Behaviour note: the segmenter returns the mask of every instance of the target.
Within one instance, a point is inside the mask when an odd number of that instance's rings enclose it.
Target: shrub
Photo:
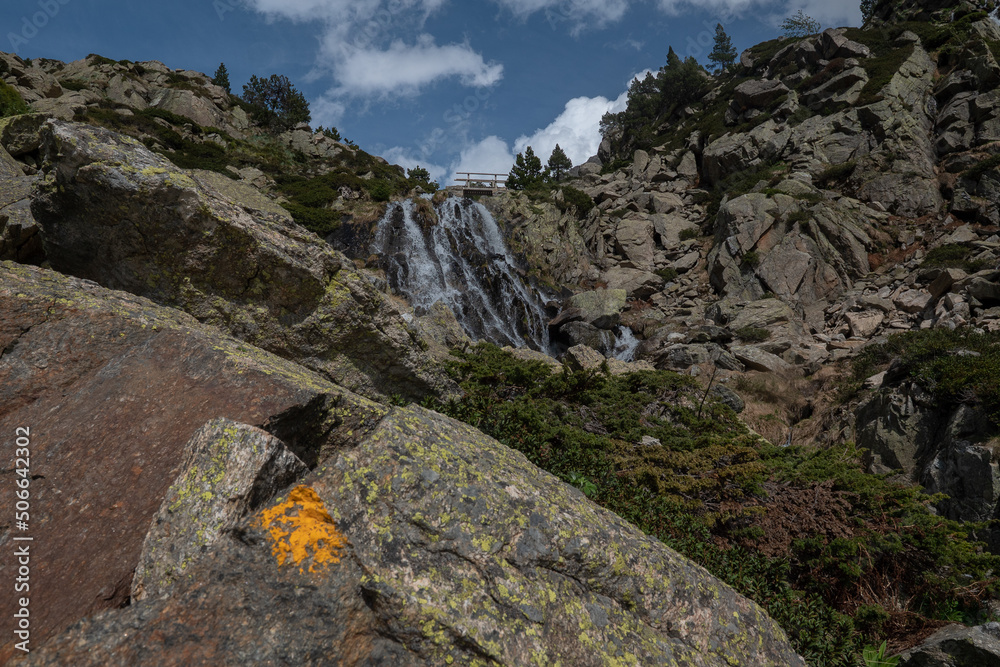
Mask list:
[[[658,276],[662,278],[664,281],[669,282],[676,279],[679,275],[677,270],[672,267],[666,267],[655,272]]]
[[[958,268],[970,273],[974,273],[988,266],[988,262],[972,260],[970,256],[976,251],[973,247],[960,244],[944,244],[929,251],[922,262],[922,266],[929,267]]]
[[[977,181],[986,173],[1000,167],[1000,154],[996,154],[977,163],[963,172],[962,176],[970,180]]]
[[[373,179],[366,182],[366,189],[373,200],[379,202],[388,202],[393,192],[393,188],[391,184],[385,180]]]
[[[843,181],[850,177],[856,168],[857,164],[855,160],[836,165],[831,165],[818,174],[815,178],[815,184],[819,187],[824,188],[831,184]]]
[[[690,227],[684,229],[680,231],[679,236],[679,240],[682,242],[698,238],[700,235],[700,230],[696,227]]]
[[[289,129],[300,123],[307,122],[311,119],[308,102],[302,93],[295,89],[288,78],[282,75],[272,74],[269,78],[265,79],[252,75],[249,82],[244,85],[242,98],[251,108],[252,115],[257,122],[267,127],[273,132],[279,133]]]
[[[575,207],[577,216],[581,220],[586,218],[595,205],[594,200],[584,192],[571,186],[564,186],[561,188],[563,196],[563,204],[559,207],[564,211],[571,207]]]
[[[880,92],[890,81],[906,60],[912,56],[915,47],[912,43],[903,47],[895,49],[883,55],[862,60],[862,65],[869,77],[869,81],[865,85],[854,107],[861,107],[874,103],[881,100]]]
[[[0,117],[8,117],[28,113],[30,109],[21,96],[17,89],[0,79]]]
[[[898,373],[917,382],[946,406],[971,401],[980,403],[993,422],[1000,425],[1000,333],[994,332],[979,333],[971,329],[957,329],[938,328],[894,334],[884,343],[866,347],[853,363],[851,383],[845,387],[848,395],[879,368],[896,360]]]
[[[60,79],[58,82],[63,89],[73,91],[79,91],[85,89],[89,86],[89,82],[81,79]]]
[[[770,330],[763,328],[748,326],[736,330],[734,333],[741,341],[753,343],[758,343],[768,340],[771,336]]]
[[[742,260],[743,264],[747,266],[752,268],[756,268],[762,262],[760,255],[755,251],[749,251],[744,254]]]

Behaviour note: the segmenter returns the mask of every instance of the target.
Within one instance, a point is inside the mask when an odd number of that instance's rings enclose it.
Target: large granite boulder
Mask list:
[[[30,210],[30,197],[34,183],[38,178],[25,176],[20,165],[4,148],[0,148],[0,260],[11,260],[23,263],[40,264],[44,259],[44,255],[38,226]]]
[[[946,495],[936,505],[939,512],[948,518],[961,521],[991,521],[1000,509],[1000,467],[994,459],[994,446],[982,437],[997,431],[983,410],[967,405],[943,406],[929,393],[913,382],[900,384],[890,382],[864,399],[855,410],[855,435],[857,444],[868,451],[867,461],[870,472],[879,473],[898,471],[909,481],[921,484],[928,492]],[[987,528],[982,537],[994,552],[1000,553],[1000,531]]]
[[[40,224],[47,257],[55,269],[180,308],[255,345],[303,363],[347,387],[372,395],[393,394],[414,398],[454,390],[451,383],[423,350],[427,344],[350,261],[291,220],[291,215],[252,188],[213,172],[182,170],[130,138],[89,126],[52,121],[43,130],[43,148],[49,167],[45,186],[31,207]]]
[[[496,442],[468,426],[420,408],[394,409],[365,440],[304,478],[287,495],[269,502],[211,545],[164,594],[82,622],[31,655],[26,664],[152,664],[184,657],[185,664],[239,665],[273,663],[351,665],[548,664],[787,665],[804,665],[789,647],[781,630],[759,609],[702,570]],[[198,504],[196,494],[181,495],[192,473],[183,470],[167,499],[179,518],[191,514],[182,506]],[[162,535],[176,535],[169,523],[156,526]]]
[[[132,579],[150,522],[183,463],[186,443],[208,421],[220,417],[267,428],[280,437],[301,460],[312,466],[333,451],[356,441],[386,412],[383,407],[347,392],[307,369],[233,339],[179,311],[160,307],[148,300],[33,267],[3,261],[0,274],[0,428],[12,435],[19,426],[31,429],[31,501],[33,646],[84,616],[128,602]],[[11,655],[14,618],[6,613],[0,619],[0,662]],[[5,471],[14,469],[14,447],[5,448],[0,463]],[[0,570],[5,577],[12,561],[2,560]]]

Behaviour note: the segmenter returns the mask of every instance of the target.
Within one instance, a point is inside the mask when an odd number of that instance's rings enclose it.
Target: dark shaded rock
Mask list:
[[[257,346],[299,361],[350,388],[372,394],[397,394],[416,399],[429,393],[454,391],[454,386],[422,349],[420,337],[345,257],[293,222],[289,214],[251,187],[212,172],[186,172],[129,138],[101,129],[51,120],[43,129],[43,149],[51,167],[49,184],[31,206],[42,227],[45,250],[54,269],[184,309],[201,321],[214,324]]]
[[[616,339],[612,332],[604,329],[599,329],[593,325],[580,321],[576,321],[563,325],[559,330],[559,335],[558,339],[569,346],[584,345],[605,354],[613,348]]]
[[[736,87],[733,94],[733,100],[741,109],[756,108],[765,108],[772,102],[789,92],[789,88],[778,80],[754,80],[743,82]]]
[[[1000,624],[992,622],[981,626],[969,627],[958,625],[949,625],[933,634],[920,645],[903,652],[899,657],[898,667],[1000,667]]]
[[[160,307],[147,300],[37,268],[0,262],[0,427],[10,434],[18,427],[32,428],[31,486],[32,554],[32,642],[38,642],[85,616],[126,603],[146,532],[184,458],[185,443],[209,420],[223,416],[246,424],[265,425],[272,417],[301,458],[313,461],[358,439],[379,420],[385,409],[336,386],[310,371],[224,335],[181,312]],[[8,471],[14,468],[14,448],[5,448],[0,466]],[[3,614],[0,630],[5,638],[12,637],[13,617]],[[0,662],[10,655],[11,643],[0,649]],[[293,424],[282,417],[294,413]]]
[[[30,210],[30,197],[33,185],[39,179],[25,176],[20,164],[4,149],[0,147],[0,260],[10,260],[22,263],[41,264],[44,259],[44,255],[39,228]]]
[[[745,403],[738,393],[726,386],[722,385],[717,385],[711,388],[711,393],[719,397],[722,403],[730,407],[735,413],[741,413],[745,408]]]

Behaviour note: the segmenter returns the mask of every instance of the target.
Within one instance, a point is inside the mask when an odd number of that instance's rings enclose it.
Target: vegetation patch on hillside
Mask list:
[[[0,79],[0,118],[28,113],[30,109],[16,89]]]
[[[917,382],[944,406],[971,403],[980,405],[993,422],[1000,427],[1000,332],[981,332],[966,328],[955,329],[936,328],[893,334],[885,343],[867,346],[854,361],[852,379],[854,391],[866,378],[891,365],[893,377],[897,380],[909,378]]]
[[[923,267],[957,268],[970,273],[974,273],[988,267],[989,263],[984,261],[972,259],[972,255],[976,253],[975,247],[963,244],[945,244],[935,248],[928,252],[922,263]]]
[[[898,650],[949,620],[975,619],[983,600],[996,592],[1000,558],[987,553],[974,538],[975,526],[945,521],[928,510],[930,499],[918,490],[863,473],[858,451],[849,446],[816,451],[795,447],[776,447],[749,431],[730,409],[704,393],[691,378],[660,370],[613,376],[604,371],[552,372],[544,363],[521,361],[493,346],[482,344],[456,357],[449,370],[465,391],[464,399],[445,403],[429,399],[426,405],[470,424],[525,454],[531,461],[584,491],[589,497],[709,569],[713,574],[760,604],[780,623],[810,665],[853,667],[861,662],[861,648],[889,639]]]

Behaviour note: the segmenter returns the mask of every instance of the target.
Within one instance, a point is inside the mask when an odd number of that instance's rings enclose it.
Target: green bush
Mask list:
[[[724,196],[730,199],[749,193],[760,181],[765,181],[775,186],[780,180],[782,175],[787,172],[788,168],[784,162],[768,162],[751,169],[734,173],[726,177],[713,187],[707,207],[707,213],[710,218],[717,214]]]
[[[679,275],[677,270],[672,267],[667,267],[656,271],[656,275],[662,278],[664,281],[669,282],[676,279]]]
[[[978,402],[996,425],[1000,425],[1000,333],[994,332],[979,333],[971,329],[960,328],[953,331],[945,327],[894,334],[885,343],[866,347],[853,362],[852,384],[847,390],[853,390],[880,368],[896,360],[898,372],[916,381],[934,396],[944,406],[967,402]]]
[[[334,231],[339,227],[341,219],[341,213],[323,208],[304,206],[294,202],[289,202],[283,205],[292,216],[296,223],[320,236],[324,237]]]
[[[16,89],[0,79],[0,117],[8,117],[28,113],[30,109]]]
[[[63,89],[73,91],[79,91],[89,87],[89,82],[81,79],[60,79],[58,82]]]
[[[584,192],[571,186],[564,186],[561,188],[563,196],[563,204],[559,207],[565,212],[570,207],[574,207],[578,218],[582,220],[588,215],[595,205],[593,199]]]
[[[908,45],[891,51],[883,55],[862,60],[862,65],[869,77],[869,81],[865,85],[858,100],[854,106],[859,107],[868,105],[882,100],[880,92],[886,86],[899,70],[905,61],[911,57],[916,47],[912,44]]]
[[[682,242],[698,238],[700,235],[700,230],[696,227],[690,227],[684,229],[680,231],[679,236],[679,240]]]
[[[976,251],[973,247],[961,244],[944,244],[929,251],[922,262],[922,266],[927,267],[956,268],[961,269],[969,273],[974,273],[987,267],[989,262],[973,260],[970,256]]]
[[[384,180],[377,179],[373,179],[366,182],[365,188],[373,200],[377,202],[388,202],[393,192],[392,184]]]
[[[831,184],[844,181],[852,175],[857,165],[856,161],[850,161],[836,165],[832,165],[821,172],[815,177],[815,183],[819,188],[824,188]]]
[[[737,338],[744,342],[755,343],[763,342],[770,339],[771,335],[770,331],[764,328],[748,326],[733,331]]]
[[[749,251],[744,254],[742,258],[743,264],[749,267],[754,268],[760,265],[762,259],[759,254],[755,251]]]
[[[996,154],[977,163],[962,173],[962,177],[975,181],[977,181],[986,173],[1000,167],[1000,154]]]

